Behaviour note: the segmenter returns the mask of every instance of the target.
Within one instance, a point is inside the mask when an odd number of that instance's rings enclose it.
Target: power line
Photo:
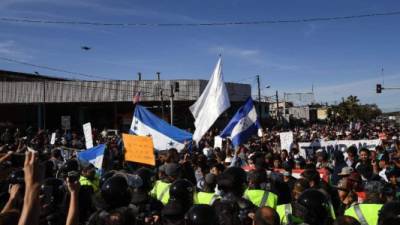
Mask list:
[[[372,13],[366,14],[352,15],[346,16],[324,17],[301,18],[297,19],[264,20],[256,21],[241,21],[219,22],[197,23],[129,23],[121,23],[99,22],[79,21],[57,20],[32,19],[28,18],[20,18],[0,17],[0,22],[17,23],[27,23],[48,24],[75,25],[97,26],[120,27],[180,27],[201,26],[216,26],[249,25],[265,25],[269,24],[292,23],[317,22],[324,21],[332,21],[343,20],[358,19],[370,17],[376,17],[389,16],[400,15],[400,11],[391,11],[393,12]]]

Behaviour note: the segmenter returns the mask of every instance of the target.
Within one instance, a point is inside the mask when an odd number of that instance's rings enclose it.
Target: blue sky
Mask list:
[[[384,66],[385,86],[400,86],[400,25],[400,16],[389,16],[347,20],[303,23],[213,27],[122,27],[22,24],[0,22],[0,56],[7,57],[36,64],[107,77],[111,79],[136,79],[137,72],[142,72],[144,79],[154,79],[156,71],[160,71],[163,79],[208,79],[217,60],[218,54],[222,52],[224,63],[224,76],[226,81],[251,83],[255,92],[255,75],[260,74],[263,87],[270,85],[271,89],[263,89],[263,95],[273,95],[276,89],[280,92],[309,92],[313,83],[316,101],[333,103],[350,94],[357,95],[365,103],[376,103],[386,111],[400,110],[399,91],[387,91],[380,95],[375,94],[375,84],[382,82],[381,67]],[[193,23],[288,19],[356,15],[378,12],[400,11],[400,1],[348,0],[285,0],[280,1],[194,0],[175,1],[171,0],[150,1],[116,0],[110,1],[74,0],[0,0],[0,17],[44,19],[49,20],[74,20],[108,22],[167,23]],[[79,78],[84,78],[15,64],[0,60],[0,69],[28,72],[38,71],[42,74]],[[93,50],[83,51],[79,48],[83,45],[91,46]]]

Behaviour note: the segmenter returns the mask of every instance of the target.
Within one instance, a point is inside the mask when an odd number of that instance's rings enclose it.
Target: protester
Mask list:
[[[85,139],[80,131],[72,130],[64,132],[56,131],[55,145],[50,144],[50,132],[41,130],[35,134],[32,129],[3,129],[0,135],[0,224],[52,224],[56,225],[101,224],[127,224],[148,225],[185,224],[202,225],[293,224],[327,225],[336,224],[396,224],[398,220],[397,210],[400,193],[400,146],[397,138],[400,134],[400,129],[370,122],[351,129],[344,124],[330,125],[316,125],[292,128],[293,140],[290,149],[284,150],[280,148],[279,128],[264,130],[262,137],[253,136],[236,148],[224,141],[222,147],[214,148],[214,137],[218,132],[213,131],[206,134],[199,145],[192,144],[178,150],[174,148],[156,151],[156,166],[128,162],[124,159],[122,138],[117,134],[109,136],[93,131],[93,143],[106,145],[103,162],[99,169],[94,163],[85,162],[78,156],[84,146]],[[376,141],[379,133],[385,133],[388,138],[376,146],[345,146],[321,147],[324,141],[364,139]],[[303,143],[309,143],[306,148]]]

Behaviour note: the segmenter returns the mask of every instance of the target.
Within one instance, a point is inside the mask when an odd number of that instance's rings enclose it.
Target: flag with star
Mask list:
[[[171,125],[165,121],[155,115],[148,110],[144,107],[140,105],[136,105],[134,114],[132,122],[130,129],[130,133],[143,136],[150,136],[153,138],[154,148],[159,151],[166,150],[173,148],[180,150],[184,148],[186,142],[190,142],[192,139],[192,134],[176,127]]]

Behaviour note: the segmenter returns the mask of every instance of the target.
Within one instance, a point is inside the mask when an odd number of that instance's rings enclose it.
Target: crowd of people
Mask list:
[[[101,170],[77,159],[77,152],[85,148],[85,140],[81,131],[57,130],[54,144],[50,144],[53,131],[41,130],[37,132],[31,127],[24,129],[0,129],[0,225],[35,225],[39,224],[64,225],[88,224],[93,225],[159,225],[251,225],[305,224],[314,225],[377,225],[400,224],[400,153],[399,128],[390,123],[371,122],[333,125],[313,125],[291,129],[294,139],[289,149],[281,149],[279,133],[288,130],[270,128],[264,130],[261,137],[256,135],[237,148],[233,148],[228,140],[224,141],[222,147],[214,147],[214,137],[220,133],[216,130],[209,131],[198,144],[192,144],[183,150],[171,149],[156,152],[156,167],[124,161],[124,145],[120,135],[92,129],[94,145],[107,144]],[[299,142],[315,142],[333,140],[355,140],[360,139],[381,139],[381,144],[372,149],[356,146],[328,151],[315,147],[313,154],[300,154]]]

